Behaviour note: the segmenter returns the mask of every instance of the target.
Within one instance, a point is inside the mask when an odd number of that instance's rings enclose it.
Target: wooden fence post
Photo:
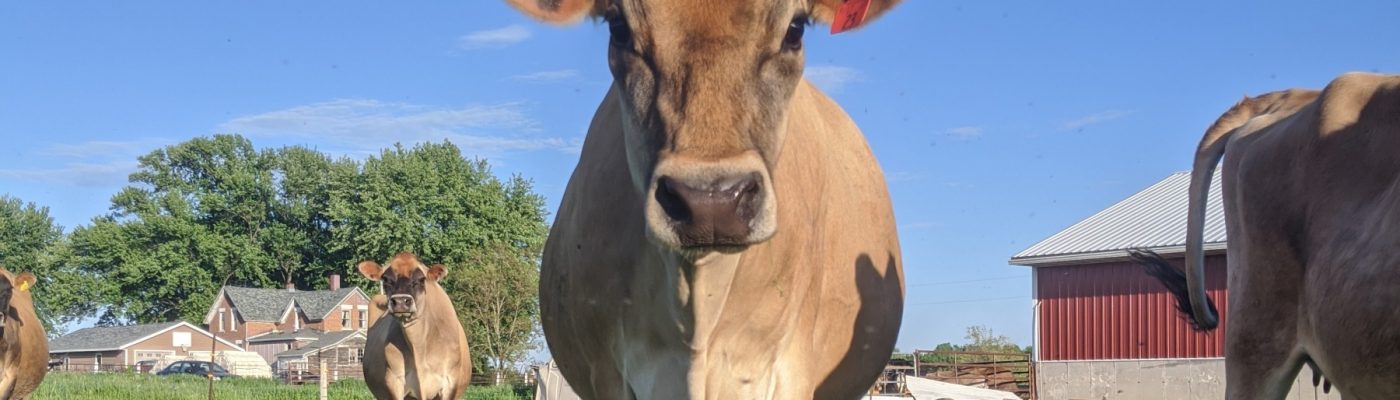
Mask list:
[[[319,400],[328,400],[328,370],[326,361],[324,357],[318,357],[319,359],[320,374],[318,379],[319,385]]]

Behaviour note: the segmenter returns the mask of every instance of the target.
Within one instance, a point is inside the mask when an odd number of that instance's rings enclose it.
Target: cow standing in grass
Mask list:
[[[357,269],[368,279],[380,282],[386,301],[387,317],[379,317],[368,330],[363,365],[366,384],[378,400],[456,400],[465,393],[471,374],[471,362],[465,332],[456,316],[454,306],[438,282],[447,272],[443,265],[424,266],[412,253],[399,253],[385,267],[371,261],[360,262]]]
[[[20,400],[25,399],[38,388],[47,371],[47,363],[49,358],[47,337],[42,325],[34,310],[30,290],[36,282],[36,277],[27,271],[16,275],[0,266],[0,312],[0,400]]]
[[[540,286],[542,325],[550,350],[573,389],[586,399],[620,399],[854,399],[866,393],[888,361],[901,323],[904,289],[895,219],[882,171],[859,129],[841,107],[804,80],[803,34],[812,22],[827,22],[845,30],[884,13],[897,2],[888,0],[696,0],[508,0],[526,14],[551,23],[566,23],[592,16],[606,21],[612,39],[606,46],[613,83],[596,112],[543,252]]]

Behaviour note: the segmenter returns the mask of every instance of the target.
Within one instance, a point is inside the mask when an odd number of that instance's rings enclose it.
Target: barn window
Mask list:
[[[350,312],[347,310],[342,310],[341,321],[341,329],[346,330],[350,329]]]

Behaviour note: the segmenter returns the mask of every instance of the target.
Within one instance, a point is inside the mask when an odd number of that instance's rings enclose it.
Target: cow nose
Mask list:
[[[656,199],[670,220],[682,245],[687,246],[746,245],[752,229],[750,225],[761,201],[760,178],[757,174],[746,174],[736,178],[723,179],[700,185],[693,185],[667,176],[659,177],[656,194]]]
[[[413,301],[412,297],[404,295],[396,295],[389,298],[389,305],[390,311],[394,313],[401,313],[412,311]]]

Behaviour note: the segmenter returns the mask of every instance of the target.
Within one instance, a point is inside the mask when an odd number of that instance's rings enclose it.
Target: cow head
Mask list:
[[[417,319],[428,285],[437,285],[439,280],[447,273],[444,265],[436,264],[429,267],[423,265],[412,253],[399,253],[384,267],[373,261],[363,261],[357,267],[363,276],[380,283],[382,292],[387,298],[387,312],[394,317],[402,324],[409,324]]]
[[[16,296],[29,296],[29,291],[37,281],[36,277],[32,273],[24,272],[17,275],[10,272],[2,267],[0,267],[0,337],[3,337],[9,320],[15,313],[11,311],[12,299]]]
[[[620,95],[627,161],[634,188],[644,195],[647,230],[653,239],[666,247],[693,250],[731,250],[766,241],[776,232],[776,205],[771,172],[785,139],[788,106],[803,75],[803,35],[810,22],[831,22],[843,0],[506,0],[526,14],[551,23],[569,23],[589,16],[604,19],[610,28],[609,65],[614,78],[614,92]],[[899,0],[869,0],[867,19],[883,13]]]

